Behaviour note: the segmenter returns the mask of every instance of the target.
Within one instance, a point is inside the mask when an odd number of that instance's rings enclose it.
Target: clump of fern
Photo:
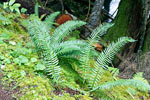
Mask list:
[[[90,50],[92,47],[90,45],[95,42],[99,40],[97,39],[100,39],[100,36],[104,35],[108,28],[109,28],[114,25],[112,24],[105,23],[105,24],[98,26],[91,34],[89,38],[89,45],[87,47],[87,51],[84,52],[84,56],[80,57],[83,59],[82,69],[84,70],[83,76],[84,74],[84,79],[86,79],[88,81],[89,85],[92,90],[89,91],[101,90],[110,89],[116,86],[133,86],[143,91],[145,91],[150,90],[150,88],[149,84],[147,84],[140,80],[135,79],[121,80],[116,80],[104,83],[105,84],[100,85],[99,83],[102,79],[103,78],[102,76],[105,71],[106,70],[107,70],[109,65],[113,59],[116,53],[118,53],[121,47],[122,47],[127,43],[131,42],[135,42],[135,40],[129,37],[123,37],[119,38],[117,42],[113,42],[105,49],[100,53],[96,59],[96,61],[93,68],[89,67],[90,66],[89,62],[90,58]],[[89,69],[91,70],[88,70]]]
[[[85,22],[81,21],[69,21],[55,29],[52,35],[50,35],[50,31],[52,28],[54,21],[55,17],[60,13],[56,12],[47,17],[45,21],[43,22],[38,19],[38,18],[30,20],[28,20],[28,23],[27,28],[36,47],[38,52],[42,59],[41,60],[45,65],[46,67],[45,72],[46,70],[48,76],[54,80],[54,82],[61,82],[62,78],[61,79],[62,71],[62,66],[60,66],[62,63],[68,66],[72,67],[71,63],[78,62],[79,60],[81,65],[77,66],[78,71],[76,68],[72,68],[73,71],[76,71],[76,74],[79,74],[84,80],[83,82],[85,86],[87,82],[88,84],[90,92],[92,92],[98,90],[103,90],[112,88],[115,86],[123,86],[121,85],[128,86],[141,87],[140,89],[146,90],[146,86],[148,90],[150,89],[148,84],[146,84],[139,80],[134,79],[124,80],[114,80],[100,85],[99,82],[101,81],[102,77],[103,74],[113,59],[116,53],[118,53],[121,47],[123,47],[126,43],[135,41],[134,39],[127,37],[123,37],[119,38],[117,42],[112,42],[106,49],[96,56],[94,54],[98,54],[94,51],[94,47],[92,47],[92,44],[98,41],[100,37],[106,33],[107,29],[114,25],[112,24],[106,23],[99,26],[94,30],[93,31],[88,39],[88,42],[83,41],[79,40],[64,41],[64,38],[68,35],[75,29],[81,26],[86,24]],[[94,67],[90,67],[90,61],[91,59],[95,59]]]
[[[46,68],[45,70],[46,70],[47,75],[51,78],[56,82],[58,82],[61,76],[62,70],[61,72],[62,68],[61,69],[60,64],[59,60],[61,60],[61,58],[71,59],[76,60],[79,55],[81,54],[84,49],[82,47],[86,46],[86,42],[80,40],[64,41],[65,36],[69,35],[72,31],[73,30],[87,23],[83,22],[84,21],[69,21],[64,24],[60,26],[54,31],[52,35],[50,35],[50,29],[52,28],[55,17],[60,13],[58,12],[56,12],[48,16],[44,22],[40,21],[40,19],[36,18],[35,19],[31,18],[33,20],[28,20],[26,24],[27,28],[34,43],[40,56],[42,57],[41,61],[45,64]],[[65,62],[68,63],[70,62]]]

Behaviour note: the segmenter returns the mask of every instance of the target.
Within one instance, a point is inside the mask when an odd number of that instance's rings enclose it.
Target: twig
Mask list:
[[[92,1],[89,0],[89,2],[88,11],[86,16],[85,21],[87,21],[90,14],[91,5],[90,2]]]

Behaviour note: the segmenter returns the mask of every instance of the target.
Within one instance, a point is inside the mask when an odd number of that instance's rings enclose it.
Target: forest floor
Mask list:
[[[4,89],[4,88],[1,83],[2,75],[1,73],[0,76],[0,100],[12,100],[13,99],[12,94],[16,93],[16,90],[9,91],[11,90],[8,89]]]

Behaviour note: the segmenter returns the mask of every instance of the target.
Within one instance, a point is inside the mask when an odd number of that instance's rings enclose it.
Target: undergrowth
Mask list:
[[[117,77],[118,73],[115,68],[109,67],[112,59],[122,46],[129,42],[134,42],[134,40],[127,37],[123,37],[112,43],[105,50],[100,53],[94,50],[93,43],[97,43],[102,35],[104,35],[107,29],[114,25],[106,23],[96,28],[92,33],[90,37],[86,41],[73,39],[66,39],[65,37],[69,35],[73,31],[87,23],[80,21],[70,21],[62,25],[55,29],[53,22],[55,18],[59,13],[53,13],[50,17],[49,15],[43,23],[40,19],[33,15],[27,20],[20,17],[21,16],[13,13],[9,14],[1,10],[2,13],[0,14],[5,20],[0,20],[0,27],[1,25],[0,34],[0,65],[3,76],[2,82],[5,87],[12,89],[19,89],[17,93],[13,95],[13,97],[22,100],[74,100],[78,99],[81,100],[93,100],[99,98],[103,100],[139,100],[142,98],[149,99],[148,91],[150,87],[146,80],[142,78],[142,74],[140,73],[134,76],[133,79],[120,79]],[[24,24],[20,23],[24,21]],[[27,29],[26,31],[25,26]]]

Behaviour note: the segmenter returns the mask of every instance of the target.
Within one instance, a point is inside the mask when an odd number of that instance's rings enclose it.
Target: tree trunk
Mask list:
[[[147,52],[150,51],[150,22],[149,24],[150,17],[149,19],[150,0],[121,0],[118,10],[118,13],[113,22],[116,24],[111,28],[109,29],[107,33],[104,37],[104,40],[107,41],[109,40],[111,42],[115,40],[117,40],[117,38],[124,36],[128,36],[133,38],[138,41],[136,42],[131,44],[131,43],[126,45],[122,52],[120,53],[127,61],[122,62],[119,66],[118,68],[122,71],[121,74],[122,75],[132,76],[134,73],[142,71],[143,73],[144,71],[144,77],[148,79],[150,83],[150,78],[148,73],[150,73],[150,63],[149,59],[150,57],[150,53]],[[131,64],[126,63],[130,60]],[[128,76],[127,78],[129,78]]]
[[[104,36],[104,40],[107,41],[111,42],[118,39],[120,37],[124,36],[128,36],[133,38],[138,41],[137,42],[130,44],[126,45],[125,49],[122,53],[123,56],[126,57],[131,55],[131,54],[142,50],[144,42],[145,33],[146,29],[147,18],[148,14],[148,0],[121,0],[118,10],[118,13],[113,22],[115,24],[112,28],[108,30],[107,34]]]
[[[104,0],[96,0],[92,9],[92,13],[90,15],[87,26],[91,29],[93,29],[97,27],[101,22],[100,21],[101,12],[104,2]],[[82,37],[86,38],[86,36],[87,38],[90,33],[86,28],[85,32]]]

